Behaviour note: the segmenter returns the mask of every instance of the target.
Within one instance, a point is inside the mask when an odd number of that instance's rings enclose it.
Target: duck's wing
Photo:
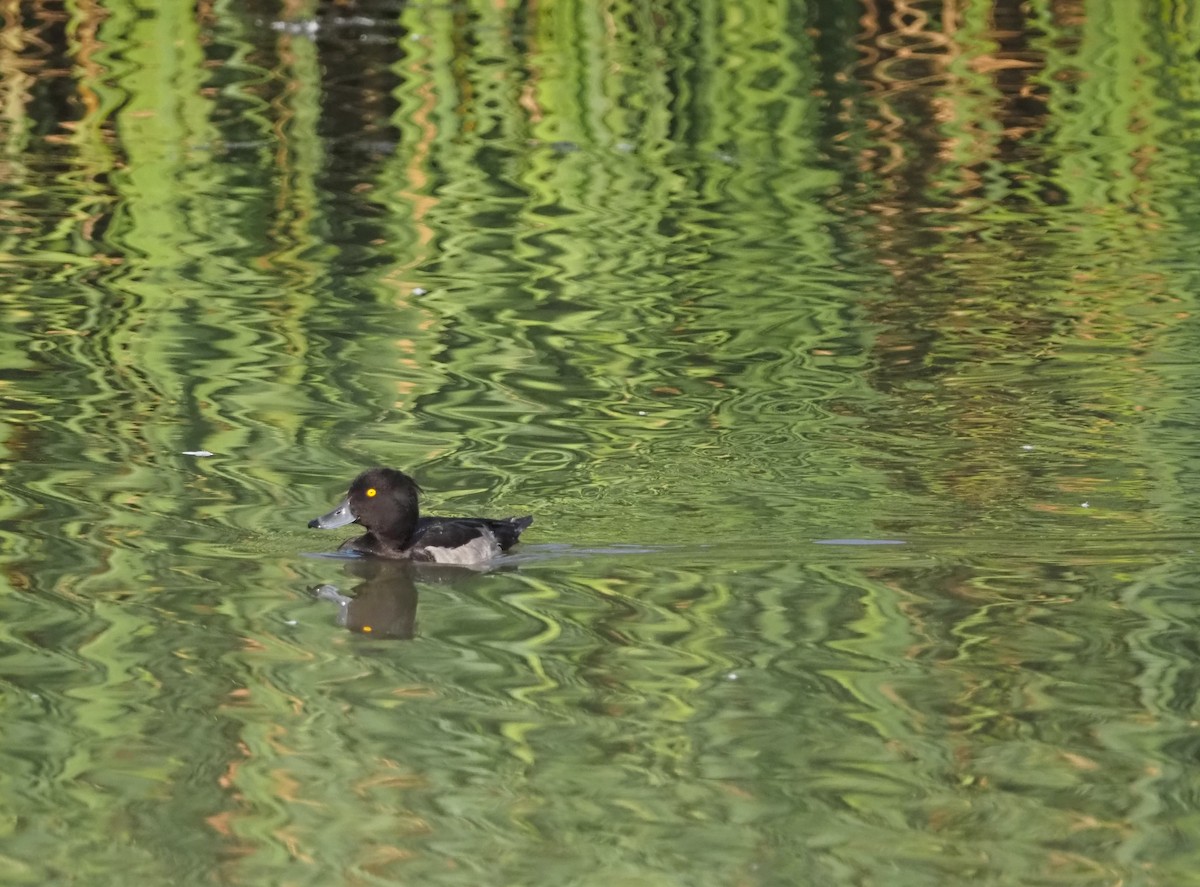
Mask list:
[[[533,517],[528,516],[497,519],[425,517],[420,519],[414,537],[413,548],[455,550],[469,547],[482,553],[485,547],[492,546],[491,554],[508,549],[518,541],[520,533],[532,523]]]

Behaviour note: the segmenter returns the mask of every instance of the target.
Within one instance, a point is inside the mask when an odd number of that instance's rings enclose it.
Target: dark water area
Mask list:
[[[1196,133],[1200,15],[1188,4],[550,3],[131,4],[15,6],[0,24],[0,758],[0,883],[689,885],[1188,884],[1197,869],[1198,522],[1200,198]],[[536,516],[514,552],[484,571],[329,556],[353,530],[309,531],[364,466],[402,467],[420,480],[431,513]]]

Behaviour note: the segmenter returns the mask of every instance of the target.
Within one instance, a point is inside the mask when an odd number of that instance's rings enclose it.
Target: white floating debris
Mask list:
[[[1085,508],[1089,508],[1090,506],[1089,502],[1084,501],[1086,502],[1081,503],[1080,507]]]
[[[1021,449],[1027,451],[1031,451],[1035,449],[1034,445],[1025,444],[1027,445],[1021,445]]]
[[[637,413],[640,416],[645,416],[647,415],[646,411],[639,410]]]
[[[199,457],[210,457],[214,455],[212,452],[205,450],[194,450],[192,451],[183,451],[182,454],[185,455]]]
[[[739,677],[736,672],[730,672],[725,675],[726,679],[730,681],[736,681]]]
[[[416,296],[421,296],[427,294],[428,290],[422,287],[414,287],[412,290],[412,294]]]

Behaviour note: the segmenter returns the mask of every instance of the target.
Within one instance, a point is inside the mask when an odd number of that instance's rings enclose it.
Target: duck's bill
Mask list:
[[[345,499],[335,509],[322,516],[315,518],[308,523],[308,527],[319,529],[333,529],[345,526],[352,523],[357,519],[350,506],[349,500]]]

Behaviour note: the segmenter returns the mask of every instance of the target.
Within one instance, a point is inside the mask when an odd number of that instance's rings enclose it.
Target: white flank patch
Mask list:
[[[485,528],[481,530],[482,535],[465,545],[453,548],[426,547],[425,551],[433,558],[434,562],[441,564],[471,564],[489,560],[494,557],[501,551],[493,533]]]

